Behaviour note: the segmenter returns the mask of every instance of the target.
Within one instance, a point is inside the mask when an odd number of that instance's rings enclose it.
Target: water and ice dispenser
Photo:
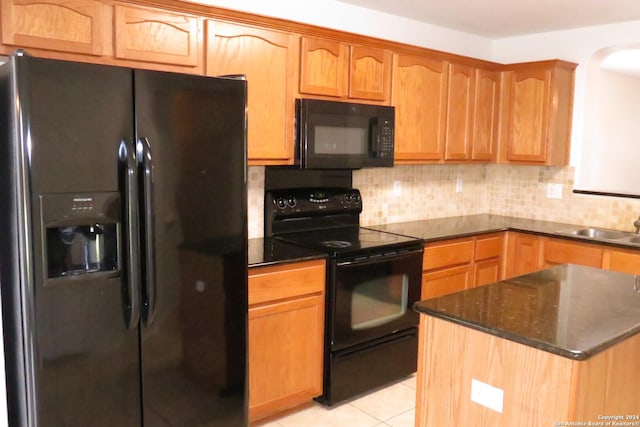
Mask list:
[[[106,193],[76,194],[48,194],[40,196],[44,239],[44,251],[45,273],[47,279],[53,279],[100,273],[115,273],[119,272],[120,256],[120,234],[121,222],[120,197],[118,192],[104,192]],[[88,279],[92,276],[82,276]]]

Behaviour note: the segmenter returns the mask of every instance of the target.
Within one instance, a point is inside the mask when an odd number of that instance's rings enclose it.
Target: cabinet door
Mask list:
[[[445,160],[469,160],[471,153],[471,142],[473,118],[475,75],[475,68],[458,64],[449,64],[448,75],[448,86],[447,93],[445,151]]]
[[[550,69],[535,68],[530,70],[519,70],[509,72],[509,85],[510,89],[509,106],[509,120],[507,142],[507,161],[546,162],[548,148],[547,134],[549,115],[550,83]]]
[[[500,280],[501,276],[501,260],[498,258],[475,262],[474,269],[474,286],[481,286],[487,284],[494,283]]]
[[[540,255],[540,238],[534,235],[508,232],[507,237],[507,260],[505,272],[505,278],[507,278],[529,273],[539,270],[541,266]]]
[[[255,420],[309,401],[322,393],[324,314],[324,295],[315,295],[249,309],[249,326],[248,331],[249,347],[249,411],[251,420]]]
[[[293,90],[296,80],[296,35],[248,26],[212,21],[207,22],[207,44],[206,73],[211,76],[224,75],[245,75],[248,82],[248,150],[249,164],[291,164],[293,159],[294,99]]]
[[[43,0],[1,0],[1,10],[2,44],[92,55],[101,55],[103,51],[103,6],[101,2],[93,0],[73,0],[69,1]]]
[[[189,15],[130,5],[116,4],[114,12],[114,24],[115,30],[114,37],[116,58],[140,61],[195,67],[200,64],[200,51],[202,33],[200,29],[201,23],[200,18]]]
[[[423,273],[421,299],[427,299],[463,290],[469,287],[471,283],[473,272],[473,266],[470,264]]]
[[[355,45],[350,47],[350,61],[349,94],[349,98],[389,102],[391,90],[391,78],[392,54],[390,51],[364,46],[357,46]]]
[[[396,55],[394,60],[393,89],[392,103],[396,108],[395,159],[396,163],[421,163],[442,160],[444,153],[445,121],[445,114],[447,79],[447,64],[443,61],[429,59],[424,57],[404,55]]]
[[[471,156],[472,160],[494,161],[497,157],[496,150],[498,131],[498,125],[500,76],[499,72],[477,69],[475,73],[474,112],[472,130],[472,143],[471,141],[472,152]]]
[[[348,46],[340,42],[309,37],[301,37],[300,64],[300,93],[338,97],[344,97],[348,94],[346,89],[349,69],[349,50]]]
[[[631,274],[640,275],[640,252],[636,251],[629,251],[614,249],[607,249],[604,251],[602,268]]]

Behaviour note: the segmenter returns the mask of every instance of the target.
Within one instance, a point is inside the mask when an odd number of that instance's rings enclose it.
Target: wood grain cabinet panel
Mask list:
[[[472,239],[455,239],[438,242],[426,243],[423,254],[423,270],[429,270],[456,265],[469,263],[473,261],[474,243]]]
[[[473,266],[470,264],[465,265],[437,270],[423,273],[421,297],[423,299],[432,298],[455,292],[466,289],[471,286],[473,275]]]
[[[349,49],[347,45],[340,42],[310,37],[301,37],[300,70],[300,93],[335,97],[339,98],[347,96],[349,65]]]
[[[506,161],[511,162],[562,166],[568,164],[573,100],[573,84],[575,64],[559,61],[544,61],[532,63],[518,64],[508,66],[504,75],[504,93],[506,133],[505,137]]]
[[[541,257],[541,244],[540,237],[535,235],[513,232],[507,232],[507,236],[505,264],[505,278],[508,278],[533,272],[539,270],[542,264]]]
[[[395,131],[395,162],[400,164],[405,163],[421,163],[436,162],[442,159],[444,155],[445,127],[445,117],[447,93],[447,76],[448,70],[446,62],[425,57],[400,54],[395,54],[394,60],[392,103],[396,110]]]
[[[608,248],[604,250],[602,268],[610,270],[633,274],[640,275],[640,251],[627,250],[623,249],[610,249]]]
[[[248,82],[248,150],[249,164],[291,164],[293,160],[294,108],[295,102],[294,90],[296,82],[298,57],[296,53],[297,38],[294,34],[248,26],[209,20],[207,24],[207,40],[206,71],[207,75],[245,75]]]
[[[603,251],[602,247],[595,245],[591,245],[559,239],[543,239],[544,249],[544,267],[550,267],[554,265],[569,263],[601,268],[603,257]]]
[[[385,50],[366,46],[352,45],[350,49],[349,97],[355,99],[359,99],[381,101],[386,101],[390,100],[391,84],[392,52]]]
[[[114,9],[114,28],[115,58],[122,59],[194,67],[200,64],[200,47],[202,43],[201,18],[190,15],[131,5],[115,4]]]
[[[100,1],[88,0],[3,0],[0,4],[2,35],[2,43],[8,45],[43,49],[66,52],[94,55],[101,55],[103,51],[103,31],[110,30],[103,27],[103,6]]]
[[[468,160],[471,156],[472,131],[474,108],[475,84],[475,68],[468,66],[453,63],[449,63],[446,116],[445,160]]]
[[[317,260],[290,264],[250,269],[248,285],[249,311],[248,315],[249,419],[253,421],[285,411],[299,405],[310,402],[312,398],[322,394],[323,354],[324,348],[325,260]]]
[[[374,101],[375,103],[388,104],[390,99],[391,85],[392,53],[386,50],[367,46],[353,45],[333,40],[303,36],[300,42],[300,83],[299,90],[301,94],[306,94],[332,97],[340,99],[348,99]]]
[[[324,314],[324,295],[315,295],[249,309],[249,413],[252,421],[290,408],[309,401],[322,393]]]
[[[474,107],[474,111],[472,128],[471,145],[472,152],[471,159],[481,161],[495,161],[497,158],[497,145],[499,125],[500,80],[500,72],[480,69],[476,69],[475,76]]]

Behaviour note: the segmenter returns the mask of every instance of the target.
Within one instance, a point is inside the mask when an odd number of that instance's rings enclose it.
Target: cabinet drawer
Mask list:
[[[476,240],[475,255],[475,261],[481,260],[500,257],[502,253],[503,239],[501,235],[495,235],[489,237],[479,238]]]
[[[605,250],[604,252],[602,268],[631,274],[640,274],[640,252],[635,252],[620,250]]]
[[[602,265],[603,250],[597,247],[564,241],[551,239],[544,242],[544,262],[557,264],[570,263],[600,268]]]
[[[428,244],[425,247],[423,258],[423,270],[428,270],[461,264],[470,263],[473,259],[474,242],[468,238],[464,240],[453,240],[448,242]]]
[[[313,293],[324,292],[325,288],[325,260],[312,261],[274,266],[254,268],[249,270],[248,300],[250,305],[294,297]]]

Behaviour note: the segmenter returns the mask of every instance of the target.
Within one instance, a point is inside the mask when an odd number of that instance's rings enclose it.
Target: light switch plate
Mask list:
[[[472,378],[471,383],[471,400],[474,402],[500,413],[504,412],[503,411],[504,390],[500,389],[478,380]]]

